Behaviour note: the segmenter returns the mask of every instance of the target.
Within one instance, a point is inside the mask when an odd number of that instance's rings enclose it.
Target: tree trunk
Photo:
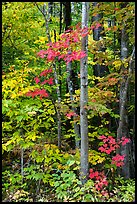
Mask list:
[[[76,2],[71,2],[71,5],[72,13],[75,13],[75,9],[74,4]]]
[[[120,110],[120,114],[119,125],[117,131],[117,139],[122,140],[120,139],[124,136],[128,138],[129,136],[128,118],[126,107],[127,99],[127,94],[129,83],[132,68],[130,62],[129,67],[129,76],[127,77],[124,75],[122,78],[122,80],[120,86],[119,106]],[[118,152],[119,153],[122,155],[126,154],[125,161],[124,159],[125,164],[122,168],[118,170],[118,171],[122,177],[123,176],[126,178],[130,178],[130,154],[129,154],[131,147],[131,143],[121,147]],[[121,31],[121,60],[123,60],[127,58],[128,56],[128,47],[127,40],[128,42],[128,37],[126,33],[126,28],[124,27]],[[124,73],[125,69],[124,66],[122,66],[122,70]],[[133,52],[134,54],[134,49]],[[125,4],[124,6],[126,6]]]
[[[68,29],[71,24],[72,19],[71,18],[71,2],[63,2],[64,6],[63,12],[64,10],[64,16],[65,30],[69,30]]]
[[[74,85],[72,79],[72,67],[71,63],[72,62],[68,63],[67,68],[67,80],[68,88],[70,96],[71,104],[72,111],[77,114],[77,108],[74,107],[74,96],[73,98],[74,90]],[[80,128],[79,126],[75,121],[76,116],[74,115],[73,117],[74,125],[75,141],[75,147],[79,149],[80,147]]]
[[[97,64],[93,66],[94,71],[94,75],[97,76],[101,77],[105,75],[105,73],[109,72],[109,70],[107,66],[103,65],[101,65]],[[97,27],[99,28],[93,29],[93,38],[95,41],[99,41],[103,36],[104,35],[100,33],[103,31],[103,27],[101,26]],[[102,14],[98,14],[95,16],[93,16],[92,21],[95,22],[93,21],[99,22],[103,16]],[[98,6],[98,2],[93,2],[93,8],[97,6]],[[99,51],[105,51],[105,48],[99,48]],[[94,61],[96,61],[95,58]]]
[[[48,2],[48,12],[50,15],[51,17],[53,13],[53,2]]]
[[[53,66],[54,74],[55,82],[57,89],[56,87],[57,99],[57,105],[58,103],[57,107],[58,105],[57,110],[57,120],[58,134],[57,132],[58,138],[58,147],[60,150],[61,146],[61,119],[60,108],[61,98],[60,91],[59,87],[58,76],[56,68],[56,64],[54,63],[53,62]],[[39,10],[40,10],[43,15],[45,20],[46,34],[47,34],[49,43],[51,42],[51,39],[49,29],[49,8],[47,13],[46,9],[47,11],[46,7],[46,4],[43,5],[43,9],[40,9],[38,5],[37,4],[36,2],[35,4]],[[49,4],[48,5],[49,7]]]
[[[87,56],[83,58],[82,58],[80,62],[80,83],[81,88],[80,99],[80,121],[81,139],[81,167],[80,178],[83,185],[87,180],[88,178],[88,138],[88,124],[87,113],[87,109],[84,107],[87,105],[88,99],[88,77],[87,60]],[[88,25],[88,15],[89,3],[87,2],[82,2],[82,28],[87,27]],[[87,55],[88,53],[87,47],[88,45],[88,36],[82,38],[82,50],[86,52]]]
[[[59,36],[62,32],[62,2],[60,2],[60,27]],[[59,82],[60,94],[61,96],[62,92],[62,88],[61,90],[62,82],[60,78]],[[61,76],[62,72],[61,73],[61,68],[60,59],[59,62],[59,76]]]
[[[70,96],[71,104],[73,113],[77,113],[77,109],[73,107],[74,101],[73,95],[75,90],[75,85],[72,80],[73,76],[74,78],[77,76],[71,74],[75,72],[72,71],[72,64],[70,61],[67,65],[66,69],[67,71],[67,83],[66,92],[69,92]],[[64,16],[65,26],[65,30],[68,30],[70,25],[71,25],[71,2],[64,2]],[[75,146],[76,148],[80,148],[80,129],[79,125],[75,122],[75,117],[77,116],[73,116],[74,124],[74,131],[76,136],[75,137]],[[71,49],[70,52],[71,54]]]

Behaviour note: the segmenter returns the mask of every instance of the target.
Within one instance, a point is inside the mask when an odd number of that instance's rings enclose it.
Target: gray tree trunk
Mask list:
[[[53,2],[48,2],[48,12],[51,17],[53,13]]]
[[[81,165],[80,178],[83,185],[87,180],[88,178],[88,170],[89,172],[88,165],[88,124],[87,113],[87,109],[84,107],[87,105],[88,99],[88,75],[87,60],[87,56],[83,58],[82,58],[80,62],[80,84],[81,88],[80,99],[80,121],[81,139]],[[83,28],[88,26],[88,16],[89,2],[82,2],[82,28]],[[88,49],[87,51],[88,41],[88,36],[82,38],[82,50],[86,52],[87,55]]]
[[[129,63],[129,77],[123,76],[122,79],[120,86],[119,106],[120,110],[120,114],[119,125],[117,131],[117,139],[122,140],[120,139],[124,136],[128,138],[129,138],[129,133],[128,120],[127,109],[126,111],[127,95],[128,89],[130,77],[132,70],[131,63]],[[131,144],[126,144],[126,145],[121,147],[118,152],[119,153],[122,155],[126,155],[124,162],[125,162],[124,166],[120,169],[117,171],[121,174],[120,175],[125,177],[126,178],[130,178],[130,157],[131,157],[130,153],[131,148]],[[127,36],[125,27],[124,27],[121,32],[121,60],[123,60],[127,58],[128,56],[128,43],[127,45],[128,40],[128,36]],[[126,70],[125,69],[122,65],[122,71]],[[133,49],[133,53],[134,55],[134,51]]]

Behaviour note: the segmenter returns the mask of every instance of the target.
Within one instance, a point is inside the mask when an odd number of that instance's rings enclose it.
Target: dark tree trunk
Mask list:
[[[68,30],[71,24],[71,3],[69,2],[63,2],[64,8],[63,9],[64,21],[65,27],[65,31]],[[69,92],[67,82],[66,83],[66,93],[68,93]]]
[[[109,72],[109,70],[107,66],[103,65],[101,65],[97,64],[93,66],[94,71],[94,75],[97,76],[101,77],[105,75],[105,74]],[[105,35],[100,33],[103,31],[103,27],[101,26],[97,27],[99,28],[93,29],[93,38],[95,41],[99,41],[102,37],[103,39],[103,35]],[[103,15],[99,13],[100,14],[98,14],[95,16],[93,16],[92,20],[94,23],[94,21],[98,22],[102,19]],[[98,2],[93,2],[93,8],[97,6],[98,6]],[[99,51],[105,51],[106,48],[100,48]],[[95,58],[94,61],[96,61]]]
[[[60,29],[59,34],[61,34],[62,30],[62,2],[60,2]]]
[[[72,68],[72,64],[70,61],[67,65],[66,70],[67,68],[67,83],[66,92],[70,94],[71,104],[73,112],[77,113],[77,109],[73,106],[74,104],[74,100],[73,95],[75,91],[75,86],[76,86],[73,82],[75,81],[76,82],[75,78],[77,77],[75,73]],[[68,30],[71,24],[71,2],[64,2],[64,16],[65,26],[65,30]],[[79,125],[75,122],[74,123],[74,131],[76,136],[75,137],[75,146],[76,148],[80,148],[80,129]],[[75,116],[73,118],[75,121]],[[71,54],[71,49],[70,52]]]
[[[69,30],[68,29],[71,24],[72,19],[71,18],[71,2],[63,2],[64,6],[64,11],[63,9],[64,13],[64,16],[65,30]]]

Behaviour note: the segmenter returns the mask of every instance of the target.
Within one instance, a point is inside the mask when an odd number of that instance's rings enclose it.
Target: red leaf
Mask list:
[[[35,77],[34,79],[37,85],[40,81],[40,79],[38,77]]]

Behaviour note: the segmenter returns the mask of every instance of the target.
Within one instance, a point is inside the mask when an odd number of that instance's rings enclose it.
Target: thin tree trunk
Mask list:
[[[67,80],[68,88],[70,96],[72,111],[75,113],[77,113],[77,110],[74,106],[74,99],[73,95],[74,91],[74,85],[71,79],[72,71],[72,66],[70,61],[67,66],[67,75],[68,73]],[[75,140],[75,147],[79,149],[80,147],[80,130],[79,123],[78,125],[75,121],[76,117],[74,114],[73,118],[74,124]]]
[[[61,117],[60,110],[59,106],[60,108],[61,99],[60,90],[58,85],[59,85],[57,72],[56,68],[56,64],[54,63],[53,62],[53,66],[54,74],[55,82],[57,89],[56,87],[57,99],[57,105],[58,103],[57,111],[57,130],[58,128],[57,132],[58,130],[57,136],[58,134],[58,147],[60,150],[61,146]],[[49,43],[51,42],[51,39],[49,29],[49,13],[46,12],[46,4],[43,5],[43,9],[40,9],[38,5],[37,4],[36,2],[35,4],[39,10],[40,10],[43,15],[45,20],[46,34],[47,34]]]
[[[51,17],[53,13],[53,2],[48,2],[48,12],[50,15]]]
[[[70,95],[71,104],[72,108],[72,110],[75,114],[77,111],[77,109],[73,107],[74,101],[73,94],[75,90],[75,89],[74,85],[72,81],[72,77],[76,77],[74,76],[72,76],[72,64],[70,61],[67,65],[66,69],[67,71],[67,88],[66,88]],[[68,29],[71,24],[71,2],[64,2],[64,16],[65,26],[65,30],[69,30]],[[76,136],[75,137],[75,146],[76,148],[80,148],[80,133],[79,129],[80,129],[78,124],[75,121],[75,117],[77,116],[73,116],[74,124],[74,131]],[[70,51],[69,51],[70,53],[72,52]]]
[[[23,185],[24,173],[24,166],[23,168],[24,164],[24,150],[22,146],[20,150],[21,156],[21,173],[22,179],[22,183]],[[23,129],[20,129],[20,135],[23,139]]]
[[[60,29],[59,34],[61,34],[62,30],[62,2],[60,2]]]
[[[60,2],[60,27],[59,36],[61,34],[62,30],[62,2]],[[61,86],[62,88],[62,83],[61,79],[59,79],[59,83],[60,95],[60,97],[62,93],[62,89]],[[59,62],[59,76],[61,76],[62,72],[61,73],[61,68],[60,59]]]
[[[116,32],[114,31],[113,43],[114,49],[113,47],[114,53],[114,59],[115,61],[116,51]],[[114,18],[112,22],[112,26],[116,26],[116,20],[115,13],[116,13],[114,9]],[[116,7],[116,2],[114,2],[114,7]]]
[[[80,102],[80,120],[81,138],[81,167],[80,178],[83,185],[87,180],[88,178],[88,138],[88,124],[87,113],[87,109],[84,107],[87,105],[88,99],[88,77],[87,60],[87,56],[83,58],[82,58],[80,62],[80,80],[81,85]],[[88,15],[89,3],[87,2],[82,2],[82,28],[83,28],[88,26]],[[87,55],[88,49],[87,51],[88,41],[88,36],[82,38],[82,50],[86,52]]]
[[[24,167],[23,169],[24,161],[23,162],[24,154],[24,150],[25,149],[21,148],[21,173],[22,179],[22,183],[23,185],[24,172]]]

